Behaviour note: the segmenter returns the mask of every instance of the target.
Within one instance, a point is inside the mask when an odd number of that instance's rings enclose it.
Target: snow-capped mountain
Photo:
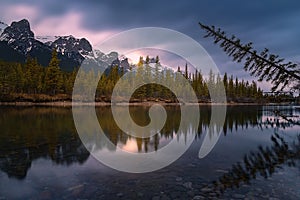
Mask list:
[[[85,59],[94,59],[95,56],[93,52],[93,49],[89,41],[84,38],[78,39],[71,35],[67,36],[55,36],[55,40],[45,42],[45,44],[49,46],[53,49],[55,49],[60,53],[79,62],[80,64]]]
[[[8,28],[8,25],[1,21],[0,22],[0,34],[2,34],[2,33],[7,26]]]
[[[50,42],[52,42],[59,38],[61,36],[35,36],[35,39],[43,43]]]
[[[128,60],[126,58],[118,59],[118,52],[112,52],[106,55],[99,50],[94,51],[88,40],[84,38],[79,39],[72,36],[73,35],[65,36],[35,36],[33,32],[30,28],[29,22],[25,19],[17,22],[13,22],[9,27],[3,23],[0,24],[0,29],[5,29],[0,34],[0,59],[7,61],[25,61],[28,56],[36,58],[41,65],[47,66],[50,60],[52,49],[56,49],[62,70],[71,71],[76,67],[80,66],[84,59],[91,64],[101,67],[119,64],[117,65],[122,67],[125,66],[129,68]]]
[[[8,42],[7,43],[8,45],[19,52],[25,55],[29,52],[30,52],[33,47],[38,48],[36,47],[40,47],[43,48],[44,44],[34,39],[34,33],[31,31],[29,23],[27,20],[20,20],[22,21],[12,23],[11,26],[6,27],[2,33],[0,37],[0,41]]]

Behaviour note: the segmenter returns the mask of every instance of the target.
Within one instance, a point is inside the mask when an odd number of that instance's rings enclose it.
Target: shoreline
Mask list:
[[[178,106],[182,105],[189,106],[193,106],[197,105],[201,106],[222,105],[230,106],[251,105],[296,105],[298,104],[284,103],[255,103],[245,102],[241,103],[237,102],[215,103],[209,103],[211,102],[203,103],[176,103],[162,102],[164,101],[158,102],[154,101],[136,102],[117,102],[113,103],[109,102],[74,102],[74,103],[70,101],[57,101],[53,102],[0,102],[0,106],[29,106],[27,107],[34,106],[41,106],[58,107],[62,107],[83,106],[93,106],[98,107],[105,106],[109,106],[113,105],[118,106],[150,106],[154,104],[157,104],[165,106]]]

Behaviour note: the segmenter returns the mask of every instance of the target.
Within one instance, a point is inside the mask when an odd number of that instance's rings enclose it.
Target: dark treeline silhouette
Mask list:
[[[31,101],[35,102],[69,100],[71,100],[72,91],[78,68],[75,68],[73,72],[65,72],[60,69],[56,51],[53,51],[51,60],[47,67],[43,67],[39,65],[36,59],[28,58],[25,64],[17,63],[11,63],[0,61],[0,101]],[[221,74],[215,74],[211,71],[206,78],[200,71],[188,72],[188,66],[186,65],[184,70],[179,69],[175,71],[168,69],[161,70],[161,66],[157,55],[154,69],[149,66],[149,57],[147,56],[146,60],[136,66],[131,66],[130,71],[134,72],[130,77],[129,75],[124,83],[124,90],[130,86],[135,79],[141,79],[149,77],[162,83],[173,81],[178,85],[177,90],[183,94],[189,89],[178,80],[178,74],[182,75],[188,80],[195,92],[200,102],[210,102],[210,96],[208,87],[217,90],[224,84],[225,91],[228,101],[243,102],[258,102],[262,100],[263,94],[261,90],[254,81],[250,82],[229,76],[225,73],[221,78]],[[96,101],[110,101],[112,92],[117,81],[126,73],[121,66],[112,66],[109,71],[104,72],[101,77],[99,72],[92,70],[86,71],[82,71],[78,82],[88,89],[92,81],[99,77],[96,95]],[[151,100],[161,100],[169,102],[176,102],[177,100],[174,94],[165,87],[158,84],[148,84],[139,88],[132,96],[132,101]]]

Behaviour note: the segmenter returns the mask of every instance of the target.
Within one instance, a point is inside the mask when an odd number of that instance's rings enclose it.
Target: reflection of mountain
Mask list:
[[[0,124],[1,128],[0,141],[0,166],[1,170],[9,175],[20,179],[24,178],[33,161],[40,158],[51,160],[57,164],[61,164],[84,163],[89,156],[89,152],[85,149],[76,132],[72,116],[72,109],[62,108],[43,108],[1,107],[0,111],[7,114],[0,116]],[[129,148],[135,149],[139,152],[146,152],[155,151],[168,143],[174,137],[174,133],[178,131],[181,118],[180,107],[174,106],[167,106],[166,109],[168,118],[163,128],[159,133],[152,137],[143,139],[130,137],[119,129],[115,123],[111,112],[110,107],[99,107],[96,110],[100,124],[104,132],[113,144]],[[227,113],[226,120],[224,125],[214,120],[211,122],[218,132],[221,131],[225,134],[234,128],[241,127],[256,126],[259,122],[262,116],[262,107],[253,106],[252,109],[235,106],[227,108]],[[180,134],[186,134],[190,129],[195,131],[199,137],[209,127],[211,111],[210,106],[200,106],[200,118],[198,132],[195,128],[197,124],[190,121],[183,123],[182,129]],[[149,121],[148,111],[149,107],[130,107],[131,116],[136,123],[140,125],[147,125]],[[97,141],[97,149],[108,148],[105,143]],[[118,112],[121,116],[126,107],[120,107]],[[189,109],[193,109],[192,105]],[[116,149],[109,149],[113,151]]]
[[[51,160],[57,164],[64,164],[68,165],[74,163],[83,163],[89,157],[89,153],[82,144],[75,131],[70,111],[69,109],[36,109],[32,108],[26,109],[13,108],[15,109],[5,108],[1,108],[1,112],[8,113],[5,115],[1,115],[0,118],[1,131],[0,148],[0,169],[11,177],[22,179],[26,177],[27,172],[31,166],[31,164],[35,159],[43,158]]]

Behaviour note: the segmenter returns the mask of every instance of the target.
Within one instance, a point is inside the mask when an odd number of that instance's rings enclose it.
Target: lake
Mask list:
[[[197,122],[185,122],[185,128],[178,128],[181,121],[181,109],[176,106],[166,106],[167,119],[162,129],[149,138],[135,138],[124,133],[116,124],[109,106],[96,107],[96,112],[99,123],[106,137],[116,146],[130,153],[141,154],[154,153],[167,146],[174,139],[180,143],[180,137],[185,138],[191,133],[195,138],[184,154],[174,162],[164,168],[146,173],[129,173],[115,170],[100,162],[86,149],[77,132],[72,115],[72,108],[66,107],[22,107],[4,106],[0,107],[0,199],[205,199],[209,198],[214,199],[300,199],[300,167],[299,163],[300,147],[298,136],[300,132],[300,126],[291,123],[274,114],[277,109],[291,120],[299,119],[300,110],[292,106],[264,106],[245,105],[241,106],[228,106],[224,124],[215,123],[213,128],[219,135],[218,141],[209,153],[203,158],[199,159],[199,151],[206,135],[210,133],[211,106],[199,106],[200,118]],[[132,120],[141,126],[146,126],[150,121],[148,113],[149,107],[137,106],[129,108]],[[118,153],[117,148],[112,148],[101,141],[95,141],[91,140],[89,144],[93,144],[93,148],[100,154],[104,152],[112,156]],[[117,111],[121,113],[127,108],[120,106]],[[195,109],[191,106],[186,109]]]

